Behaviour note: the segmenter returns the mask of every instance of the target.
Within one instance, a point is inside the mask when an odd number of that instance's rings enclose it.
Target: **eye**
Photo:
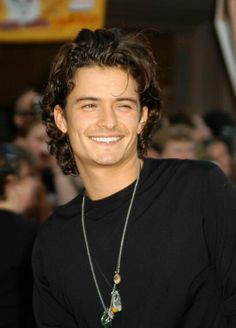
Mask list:
[[[85,104],[81,106],[82,109],[86,111],[92,111],[96,109],[97,107],[97,105],[93,103],[87,103],[89,104]]]
[[[117,105],[118,110],[126,112],[127,111],[129,111],[133,109],[133,106],[127,103],[121,103]]]

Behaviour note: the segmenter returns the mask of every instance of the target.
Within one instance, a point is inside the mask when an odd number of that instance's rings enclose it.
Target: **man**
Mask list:
[[[202,157],[205,159],[210,160],[214,162],[220,167],[226,176],[230,179],[232,178],[233,172],[233,155],[231,151],[230,153],[230,148],[226,141],[222,138],[216,138],[216,137],[210,139],[203,144]]]
[[[143,159],[153,129],[157,122],[161,107],[161,97],[156,73],[157,67],[149,45],[137,35],[126,35],[115,29],[90,31],[85,29],[81,31],[75,41],[63,46],[54,61],[43,101],[43,117],[50,140],[51,151],[56,157],[65,174],[79,173],[84,185],[84,192],[66,205],[59,207],[43,226],[34,247],[33,262],[35,280],[34,305],[38,327],[88,328],[105,327],[175,328],[212,327],[217,328],[236,327],[236,298],[235,294],[236,270],[235,248],[236,242],[236,199],[234,189],[216,165],[211,163],[182,160],[163,160]]]

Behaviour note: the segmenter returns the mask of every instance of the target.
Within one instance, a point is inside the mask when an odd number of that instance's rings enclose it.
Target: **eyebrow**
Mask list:
[[[90,97],[82,97],[76,98],[74,103],[76,104],[82,101],[98,101],[101,99],[97,97],[92,97],[88,96]]]
[[[82,101],[98,101],[102,100],[101,98],[97,97],[88,96],[88,98],[86,95],[85,97],[81,97],[77,98],[76,99],[74,103],[76,104]],[[139,103],[135,98],[131,97],[116,97],[115,100],[117,102],[124,101],[128,101],[133,103],[138,106]]]
[[[136,105],[140,104],[139,103],[135,98],[129,97],[119,97],[115,100],[118,102],[119,101],[128,101],[134,103]]]

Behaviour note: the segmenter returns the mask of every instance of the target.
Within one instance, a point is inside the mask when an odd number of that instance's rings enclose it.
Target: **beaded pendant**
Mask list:
[[[140,175],[139,171],[135,184],[130,202],[125,220],[122,236],[120,244],[119,253],[117,261],[116,270],[113,279],[114,285],[111,293],[111,297],[110,308],[106,307],[102,296],[94,270],[94,268],[90,252],[88,240],[87,241],[86,229],[84,219],[85,195],[83,195],[81,210],[81,219],[84,237],[87,253],[91,271],[98,295],[104,309],[104,312],[101,318],[101,323],[104,328],[112,326],[112,321],[116,313],[122,310],[121,298],[117,289],[117,285],[121,283],[120,268],[122,251],[123,249],[123,245],[126,232],[127,225],[129,220],[131,209],[133,204],[134,198],[138,185]]]
[[[105,309],[105,310],[101,319],[101,323],[103,327],[111,327],[113,318],[114,318],[114,314],[121,311],[122,309],[121,298],[117,289],[116,290],[114,286],[113,292],[112,290],[111,295],[111,300],[110,307]]]

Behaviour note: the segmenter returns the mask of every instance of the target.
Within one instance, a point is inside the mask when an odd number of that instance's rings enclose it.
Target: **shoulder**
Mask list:
[[[185,189],[202,191],[204,196],[205,194],[205,199],[209,200],[210,197],[214,198],[214,195],[225,197],[226,194],[228,198],[232,197],[236,200],[235,196],[236,194],[236,188],[230,180],[224,173],[218,165],[210,161],[194,160],[175,160],[172,164],[170,159],[170,161],[166,160],[165,166],[175,166],[175,172],[173,175],[173,179],[175,182],[175,184],[182,185]]]
[[[82,193],[81,193],[78,195],[70,201],[63,205],[57,207],[54,212],[53,216],[56,216],[60,218],[70,218],[76,215],[80,212],[80,206],[82,202]]]
[[[195,178],[204,177],[208,176],[212,172],[217,172],[219,174],[223,174],[217,165],[212,162],[208,161],[198,160],[192,160],[170,159],[145,159],[145,164],[148,168],[149,172],[155,174],[160,174],[169,176],[169,178],[177,177],[180,178],[188,178],[192,177]]]
[[[140,186],[140,190],[143,192],[150,192],[156,195],[164,192],[168,192],[168,196],[174,194],[176,198],[177,196],[182,197],[184,192],[186,194],[186,198],[189,193],[195,193],[197,198],[197,193],[200,193],[205,186],[205,182],[210,174],[210,172],[215,170],[216,165],[210,162],[206,161],[190,160],[168,159],[144,159],[144,165],[141,173]]]
[[[75,220],[77,221],[80,214],[81,205],[82,199],[82,195],[79,195],[67,203],[63,205],[58,206],[52,213],[49,217],[41,226],[38,235],[38,240],[44,239],[44,236],[46,239],[48,235],[49,235],[56,238],[57,234],[60,237],[63,232],[64,229],[71,229],[73,226]]]
[[[69,222],[67,221],[80,213],[80,206],[82,202],[82,194],[80,194],[73,199],[65,204],[56,207],[48,219],[43,225],[46,226],[53,224],[56,222],[63,224],[63,222]]]

